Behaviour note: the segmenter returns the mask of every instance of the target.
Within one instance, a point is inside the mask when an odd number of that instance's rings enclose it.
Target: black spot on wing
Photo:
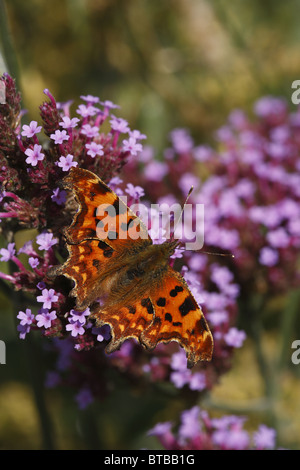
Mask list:
[[[176,297],[178,293],[183,291],[184,290],[182,286],[178,285],[179,286],[175,286],[175,288],[170,291],[170,296],[172,297]]]
[[[113,254],[114,250],[104,242],[103,241],[99,241],[98,246],[103,252],[103,256],[107,258],[110,258]]]
[[[100,263],[101,262],[97,259],[93,259],[93,263],[92,261],[93,266],[97,268],[98,270]]]
[[[129,305],[128,307],[127,305],[127,308],[130,314],[135,314],[136,312],[136,307],[134,306]]]
[[[190,311],[194,311],[198,309],[198,306],[196,302],[192,296],[190,295],[189,295],[180,306],[179,309],[180,312],[182,316],[186,316]]]
[[[146,308],[148,313],[151,314],[155,313],[154,312],[152,304],[150,298],[144,298],[143,300],[142,298],[141,305]]]
[[[157,306],[164,307],[166,304],[166,298],[160,297],[156,302]]]
[[[165,320],[171,322],[172,322],[172,315],[169,313],[165,313]]]

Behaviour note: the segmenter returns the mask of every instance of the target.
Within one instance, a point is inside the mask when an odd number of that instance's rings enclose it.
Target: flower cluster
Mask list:
[[[119,171],[131,154],[136,155],[143,148],[139,141],[145,137],[137,131],[131,131],[126,120],[114,116],[110,111],[119,107],[109,101],[101,102],[99,98],[90,95],[81,97],[84,103],[79,105],[76,111],[78,117],[71,117],[70,112],[71,102],[58,104],[48,90],[43,91],[49,99],[39,107],[43,126],[34,121],[21,126],[20,120],[23,114],[20,108],[20,97],[15,88],[14,82],[8,74],[4,74],[1,79],[4,83],[6,92],[6,103],[1,105],[0,122],[1,126],[0,139],[0,154],[1,166],[0,177],[1,187],[0,202],[3,209],[0,214],[2,234],[9,240],[7,247],[0,250],[0,261],[13,264],[16,268],[8,269],[8,264],[0,274],[0,278],[13,284],[15,288],[33,294],[36,298],[36,304],[41,306],[36,316],[28,309],[18,312],[20,337],[24,338],[31,328],[40,328],[44,331],[53,329],[57,332],[63,328],[58,316],[66,315],[66,292],[61,289],[57,293],[47,277],[49,267],[58,263],[57,253],[63,252],[63,244],[61,227],[70,221],[70,214],[75,210],[65,191],[60,188],[59,183],[71,168],[78,165],[100,174],[103,180],[108,181]],[[24,228],[36,229],[36,236],[17,250],[11,235]],[[68,315],[70,319],[66,328],[74,337],[82,333],[82,320],[73,321],[74,313],[70,308]],[[109,127],[107,133],[102,130],[107,121]],[[40,136],[43,128],[45,134]]]
[[[246,450],[250,449],[261,450],[271,450],[275,449],[276,443],[276,434],[275,430],[264,425],[260,425],[257,430],[251,434],[244,428],[246,418],[242,416],[225,415],[220,418],[211,418],[208,413],[197,406],[194,407],[181,413],[179,426],[176,434],[172,430],[173,426],[171,422],[165,422],[156,424],[148,433],[149,436],[156,436],[163,448],[167,450]]]
[[[69,297],[70,286],[68,282],[55,283],[46,276],[51,265],[59,264],[66,255],[61,227],[68,225],[76,208],[74,202],[58,184],[73,166],[79,166],[90,170],[101,176],[119,196],[126,196],[128,206],[138,203],[145,195],[145,187],[158,190],[156,202],[182,202],[173,195],[165,195],[161,182],[167,165],[145,157],[148,151],[143,149],[141,142],[146,136],[135,130],[131,131],[127,121],[110,113],[118,106],[90,95],[81,97],[84,103],[78,106],[75,117],[71,115],[71,102],[57,103],[48,89],[44,91],[48,99],[40,107],[42,125],[35,121],[21,125],[20,120],[22,113],[19,106],[20,101],[12,79],[7,75],[3,75],[7,92],[7,102],[1,109],[5,125],[1,130],[0,152],[2,167],[0,178],[2,185],[1,201],[3,209],[1,229],[3,234],[9,241],[7,247],[0,250],[0,259],[4,266],[0,277],[20,290],[32,295],[31,305],[26,305],[17,313],[19,335],[23,340],[32,329],[39,329],[46,337],[63,337],[66,347],[58,347],[56,342],[51,343],[58,356],[57,364],[70,364],[68,368],[62,368],[58,365],[49,374],[48,384],[65,384],[84,383],[84,397],[89,396],[88,404],[93,398],[102,396],[96,381],[91,365],[100,361],[102,365],[96,369],[104,371],[106,367],[114,367],[120,372],[152,382],[170,380],[179,391],[189,389],[197,392],[211,388],[220,374],[229,368],[232,349],[241,346],[245,333],[235,330],[236,300],[239,290],[229,269],[216,263],[208,266],[208,257],[198,254],[186,255],[181,247],[174,252],[172,263],[181,262],[181,271],[196,299],[205,309],[208,319],[214,330],[215,344],[214,361],[210,364],[197,366],[193,371],[187,371],[185,354],[176,343],[158,346],[154,352],[146,352],[133,341],[127,341],[119,350],[107,357],[103,349],[111,337],[109,327],[95,328],[89,319],[89,309],[83,312],[76,312],[73,299]],[[148,178],[142,186],[134,182],[122,180],[117,174],[127,160],[129,170],[139,159],[139,154],[149,167],[146,173]],[[35,228],[35,236],[18,249],[10,235],[23,228]],[[148,225],[149,232],[155,243],[165,241],[165,232],[151,219],[152,225]],[[186,147],[180,144],[180,134],[177,130],[177,147],[186,153]],[[172,177],[175,185],[181,172],[179,167]],[[185,188],[190,183],[185,174]],[[171,163],[170,155],[166,155],[166,162]],[[157,182],[153,186],[154,174]],[[143,199],[146,205],[151,201]],[[87,365],[81,368],[82,361]]]

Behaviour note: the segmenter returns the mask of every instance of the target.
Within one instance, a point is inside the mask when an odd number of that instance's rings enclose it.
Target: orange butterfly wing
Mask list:
[[[75,216],[71,226],[64,232],[69,244],[80,243],[84,240],[89,239],[101,239],[115,249],[123,249],[132,244],[132,241],[135,237],[137,243],[152,243],[146,228],[142,222],[112,190],[98,177],[93,173],[84,169],[73,167],[66,178],[64,178],[63,186],[72,191],[79,205],[80,209]]]
[[[186,282],[182,276],[171,268],[169,268],[163,280],[161,287],[155,290],[150,292],[150,299],[155,311],[154,319],[148,328],[141,334],[141,340],[144,345],[149,348],[154,348],[158,342],[166,342],[173,340],[177,341],[187,351],[188,367],[192,367],[200,360],[211,360],[213,348],[213,339],[210,331],[201,309],[190,291]]]

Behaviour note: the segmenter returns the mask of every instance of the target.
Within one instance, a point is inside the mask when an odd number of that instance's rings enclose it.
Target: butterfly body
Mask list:
[[[65,188],[70,189],[79,205],[79,210],[75,216],[71,225],[65,232],[69,254],[68,260],[61,266],[51,268],[50,277],[63,275],[73,280],[75,284],[71,293],[76,299],[76,309],[81,310],[91,307],[92,315],[98,325],[108,324],[111,328],[112,338],[106,349],[108,353],[119,348],[125,339],[134,338],[147,348],[152,349],[160,342],[176,341],[186,349],[189,368],[200,360],[210,360],[212,355],[213,340],[202,311],[191,293],[183,277],[170,266],[169,260],[175,249],[178,241],[168,241],[161,244],[154,244],[141,220],[95,175],[87,170],[72,168],[64,183]],[[105,210],[99,211],[100,206]],[[111,208],[115,209],[112,214]]]

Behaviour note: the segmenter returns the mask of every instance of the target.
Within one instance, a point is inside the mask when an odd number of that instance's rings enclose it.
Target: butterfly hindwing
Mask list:
[[[153,348],[160,342],[168,342],[175,339],[187,352],[188,366],[191,367],[200,360],[210,360],[212,356],[213,344],[213,340],[212,336],[201,309],[190,291],[186,282],[180,274],[171,268],[169,268],[160,287],[150,293],[150,298],[154,308],[154,317],[152,322],[146,330],[141,334],[141,340],[144,345],[149,348]]]
[[[111,329],[112,338],[106,349],[106,353],[111,353],[120,347],[123,342],[127,339],[133,338],[139,341],[142,333],[151,323],[153,319],[153,307],[149,298],[145,296],[145,298],[134,301],[125,305],[116,305],[108,309],[96,309],[91,316],[96,319],[97,324],[100,326],[106,324],[110,325]]]

